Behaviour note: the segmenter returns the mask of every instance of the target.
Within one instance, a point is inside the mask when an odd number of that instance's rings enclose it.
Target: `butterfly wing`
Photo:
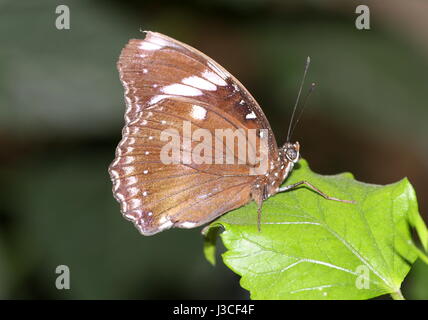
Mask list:
[[[222,214],[247,203],[251,200],[251,189],[256,177],[249,174],[249,163],[221,164],[216,163],[215,143],[207,144],[206,150],[211,149],[212,163],[195,163],[195,161],[166,164],[162,159],[165,142],[161,136],[167,129],[172,140],[174,135],[183,140],[183,122],[195,129],[203,129],[211,134],[215,141],[215,129],[236,130],[265,129],[268,134],[269,157],[276,157],[277,150],[276,143],[268,122],[257,102],[239,82],[217,63],[197,50],[159,33],[148,32],[145,40],[130,40],[121,53],[118,64],[121,81],[125,90],[126,112],[122,139],[116,150],[116,157],[109,169],[115,197],[121,205],[121,210],[125,217],[132,220],[142,234],[151,235],[171,227],[191,228],[207,223]],[[201,139],[201,141],[190,141],[190,149],[209,142]],[[247,140],[248,148],[257,149],[257,142]],[[235,157],[241,157],[238,144],[234,150]],[[180,144],[177,148],[184,154],[186,148]]]

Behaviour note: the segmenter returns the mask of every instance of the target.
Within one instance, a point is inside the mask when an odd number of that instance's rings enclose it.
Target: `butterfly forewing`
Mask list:
[[[121,80],[125,90],[125,99],[127,107],[125,114],[125,126],[122,133],[122,139],[116,150],[116,157],[110,168],[110,173],[113,183],[113,193],[121,205],[121,210],[125,217],[133,221],[142,234],[149,235],[174,226],[188,228],[198,226],[210,221],[224,213],[247,203],[251,200],[251,187],[257,177],[249,174],[250,165],[239,151],[242,145],[233,146],[235,163],[218,163],[219,154],[214,151],[215,143],[208,144],[206,150],[211,149],[211,162],[197,163],[192,159],[187,163],[165,163],[162,157],[166,141],[161,137],[165,130],[178,136],[183,141],[184,130],[183,123],[191,126],[192,130],[203,129],[212,134],[214,143],[216,138],[216,129],[231,130],[235,131],[253,129],[267,129],[269,150],[268,157],[275,159],[278,155],[277,146],[268,122],[255,100],[239,82],[213,60],[191,47],[158,33],[148,32],[144,40],[131,40],[122,51],[118,65]],[[181,144],[174,147],[184,154],[186,148],[193,148],[199,144],[209,143],[202,139],[198,141],[191,141],[187,147]],[[250,141],[246,138],[245,142],[248,147],[257,150],[260,139]],[[227,152],[226,145],[223,153]]]

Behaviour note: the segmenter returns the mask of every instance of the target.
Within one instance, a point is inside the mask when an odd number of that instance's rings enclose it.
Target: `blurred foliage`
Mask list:
[[[57,155],[47,159],[43,157],[33,160],[31,165],[25,164],[20,172],[16,174],[16,180],[3,195],[14,205],[14,215],[11,223],[14,227],[9,249],[6,253],[7,261],[14,276],[10,278],[13,296],[27,298],[34,294],[33,290],[43,298],[53,297],[68,298],[130,298],[137,297],[158,298],[187,296],[187,298],[233,296],[233,288],[227,293],[223,293],[224,287],[217,281],[218,277],[227,277],[231,283],[236,282],[231,275],[224,275],[224,270],[214,270],[207,265],[202,255],[196,253],[201,250],[202,242],[198,231],[173,230],[154,237],[142,238],[138,231],[122,218],[115,202],[111,197],[111,187],[106,168],[109,154],[99,153],[94,155],[81,150],[78,155],[64,150],[64,156]],[[58,292],[54,287],[55,277],[54,270],[58,264],[65,264],[71,268],[71,290]],[[195,277],[205,280],[194,283]],[[186,294],[188,286],[192,285],[192,290]]]
[[[406,289],[407,293],[407,299],[427,300],[428,298],[427,290],[428,286],[428,270],[427,265],[420,260],[417,260],[410,272],[408,276],[408,281]]]
[[[383,10],[384,0],[373,0],[372,31],[357,31],[354,26],[356,1],[282,1],[253,0],[249,1],[82,1],[21,1],[1,0],[0,8],[0,180],[0,298],[248,298],[247,293],[239,287],[235,275],[223,266],[211,267],[201,255],[202,239],[198,230],[172,230],[153,237],[143,237],[120,215],[118,206],[113,199],[107,169],[120,136],[124,110],[123,93],[115,66],[120,51],[129,38],[141,38],[140,29],[160,31],[192,45],[214,58],[242,81],[260,102],[271,123],[279,141],[283,141],[306,55],[313,58],[308,80],[317,82],[317,88],[294,136],[303,146],[303,153],[317,172],[328,173],[351,170],[359,180],[382,184],[408,177],[415,187],[423,215],[428,211],[428,164],[426,92],[428,64],[427,40],[418,33],[408,33],[407,25],[416,22],[405,15],[417,5],[423,6],[423,0],[413,0],[401,19],[394,19],[393,10]],[[428,290],[422,287],[427,275],[423,265],[411,271],[404,295],[417,298],[428,298]],[[60,264],[70,265],[72,289],[68,292],[55,290],[55,267]],[[72,29],[60,31],[55,28],[55,9],[58,4],[70,5]],[[398,1],[392,1],[387,4],[400,10]],[[391,28],[390,20],[398,21]]]

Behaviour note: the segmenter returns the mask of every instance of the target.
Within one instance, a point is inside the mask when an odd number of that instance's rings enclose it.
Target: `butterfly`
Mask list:
[[[115,158],[109,168],[114,197],[120,204],[123,216],[133,222],[142,235],[152,235],[172,227],[193,228],[208,223],[223,214],[253,201],[258,205],[258,227],[260,231],[261,208],[264,201],[273,195],[304,185],[330,200],[349,202],[328,196],[307,181],[303,181],[284,187],[280,187],[300,158],[300,144],[287,142],[282,147],[278,146],[269,123],[260,106],[243,85],[219,64],[201,52],[188,45],[162,34],[148,31],[144,39],[131,39],[121,52],[117,65],[121,81],[125,92],[124,96],[126,104],[125,125],[122,131],[122,138],[116,149]],[[240,140],[231,146],[216,147],[225,141],[216,135],[219,130],[232,134],[233,141]],[[200,135],[185,134],[184,124],[195,129]],[[176,144],[165,153],[166,140],[170,143],[174,140]],[[249,161],[251,155],[259,161]],[[263,163],[263,170],[257,171]],[[200,152],[192,153],[196,148]]]

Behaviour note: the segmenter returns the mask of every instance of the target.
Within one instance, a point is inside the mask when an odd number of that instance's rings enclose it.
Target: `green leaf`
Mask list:
[[[413,189],[409,192],[410,201],[410,205],[415,207],[411,209],[413,210],[409,210],[409,216],[411,225],[414,226],[419,237],[421,243],[424,249],[428,252],[428,230],[421,216],[418,211],[417,205],[416,196]]]
[[[252,299],[366,299],[389,293],[394,297],[401,297],[400,287],[412,264],[418,258],[411,240],[411,226],[416,227],[420,236],[426,235],[426,227],[419,215],[414,191],[407,179],[385,186],[362,183],[357,181],[348,173],[331,176],[318,175],[310,170],[306,161],[301,160],[285,183],[290,184],[306,179],[328,195],[347,200],[356,200],[356,205],[327,200],[314,192],[304,187],[278,194],[263,203],[261,232],[257,232],[257,210],[255,202],[227,214],[212,223],[204,233],[208,235],[205,245],[206,257],[214,261],[215,240],[212,233],[220,227],[224,228],[221,237],[227,251],[222,255],[224,263],[241,277],[241,286],[250,291]]]
[[[418,257],[425,263],[428,264],[428,256],[421,250],[416,246],[413,246],[413,248]]]
[[[204,248],[203,248],[205,257],[214,267],[216,263],[215,251],[216,253],[216,242],[217,238],[221,231],[219,227],[212,227],[208,226],[210,227],[202,229],[202,233],[204,236]]]

